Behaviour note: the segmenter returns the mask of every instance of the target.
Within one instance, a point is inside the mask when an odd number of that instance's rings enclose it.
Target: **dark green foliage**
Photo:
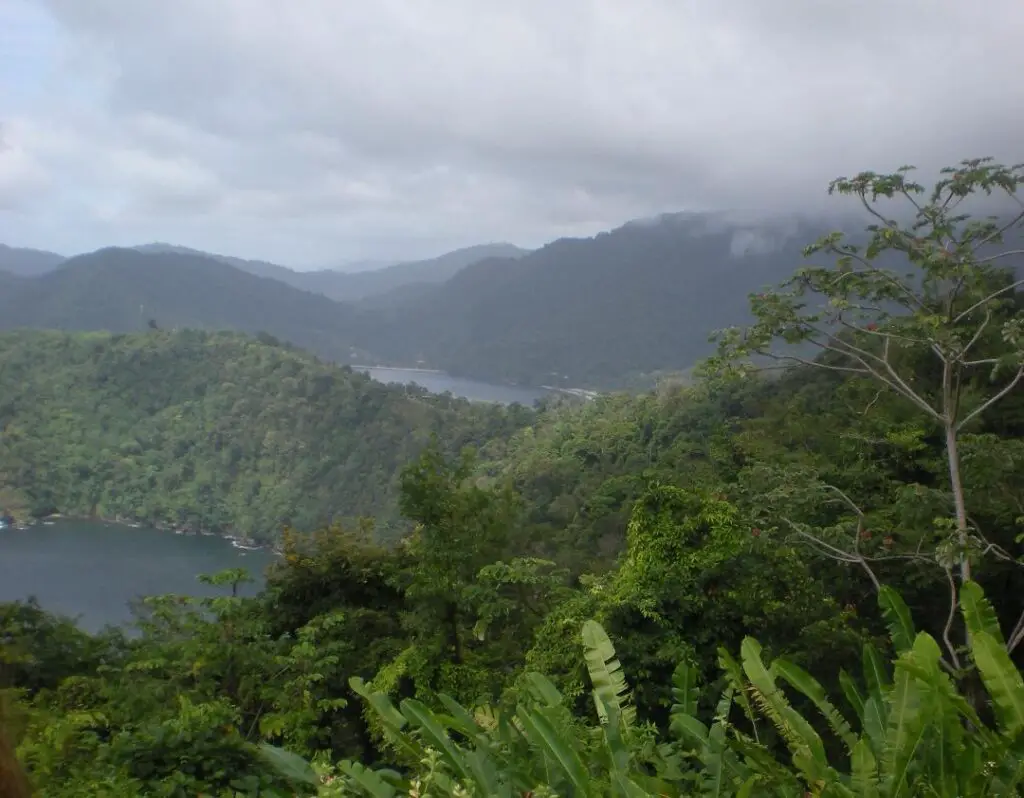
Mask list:
[[[256,276],[211,258],[173,253],[144,254],[135,250],[111,248],[72,258],[53,271],[20,283],[0,296],[0,330],[25,327],[126,333],[145,330],[150,318],[165,329],[186,327],[213,330],[236,330],[252,334],[263,330],[315,353],[345,363],[349,361],[355,311],[321,296],[296,289],[276,281]]]
[[[337,519],[376,516],[383,526],[397,519],[398,471],[436,435],[449,452],[499,436],[530,419],[530,413],[383,386],[360,374],[322,363],[291,348],[229,334],[157,331],[127,336],[101,334],[11,333],[0,335],[0,469],[3,486],[0,501],[30,512],[126,518],[190,528],[234,532],[261,539],[272,539],[287,525],[307,532]]]
[[[804,241],[821,233],[789,219],[753,224],[709,214],[679,214],[644,223],[629,224],[589,239],[561,239],[518,259],[489,259],[464,269],[436,291],[399,304],[381,316],[369,319],[369,329],[356,343],[394,361],[409,363],[421,359],[450,372],[534,384],[607,387],[621,385],[628,376],[665,369],[686,369],[711,351],[706,341],[709,331],[726,323],[740,323],[748,317],[744,294],[791,273]]]
[[[391,389],[309,359],[274,340],[156,331],[141,337],[13,335],[1,340],[4,502],[105,507],[131,493],[142,506],[243,518],[248,511],[320,530],[284,534],[281,557],[258,598],[239,598],[240,571],[205,578],[224,589],[219,598],[151,597],[137,619],[138,636],[88,636],[31,605],[7,605],[0,614],[11,733],[30,776],[45,795],[431,795],[997,796],[1018,794],[1024,773],[1024,681],[1017,665],[1024,624],[1022,396],[1010,390],[957,433],[961,482],[951,482],[943,426],[869,375],[831,370],[829,356],[773,379],[721,380],[723,369],[693,387],[665,386],[645,396],[607,396],[578,407],[487,408]],[[383,540],[372,522],[326,525],[383,497],[404,517],[401,540]],[[917,386],[935,379],[934,357],[907,349],[892,363]],[[958,546],[956,505],[969,508],[969,551]],[[1021,296],[1009,289],[999,312],[1019,314]],[[958,386],[965,396],[993,388],[966,376]],[[956,578],[968,560],[972,579]]]

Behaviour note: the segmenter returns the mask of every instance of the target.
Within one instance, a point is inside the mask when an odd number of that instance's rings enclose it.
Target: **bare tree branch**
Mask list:
[[[980,242],[973,246],[972,253],[977,253],[979,249],[989,243],[998,239],[1006,232],[1024,219],[1024,210],[1016,216],[1016,217],[1003,227],[997,229]],[[1014,200],[1018,199],[1015,194],[1007,192]]]
[[[1015,249],[1006,251],[983,258],[975,261],[975,265],[983,265],[1004,258],[1016,255],[1024,255],[1024,249]]]
[[[1002,389],[991,397],[981,405],[966,416],[956,425],[956,429],[958,430],[1011,392],[1024,377],[1024,366],[1021,366],[1012,380]]]
[[[970,340],[963,349],[960,354],[961,360],[978,341],[992,319],[991,309],[986,310],[986,314],[984,319]]]
[[[878,267],[857,253],[841,246],[831,245],[826,251],[832,254],[850,258],[861,264],[865,269],[853,270],[843,273],[832,283],[835,285],[846,276],[867,273],[872,273],[883,278],[900,290],[920,310],[928,309],[909,286],[904,285],[901,281],[886,270]]]
[[[1019,287],[1024,286],[1024,278],[997,290],[972,305],[967,309],[959,314],[952,322],[958,323],[975,310],[985,305],[993,299],[1006,292],[1014,290]]]

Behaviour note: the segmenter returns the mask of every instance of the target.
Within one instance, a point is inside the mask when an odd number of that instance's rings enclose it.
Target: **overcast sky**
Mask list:
[[[888,170],[907,162],[936,166],[987,153],[1006,161],[1024,161],[1024,1],[1014,0],[507,0],[0,0],[0,242],[70,252],[157,240],[299,266],[366,258],[414,258],[484,241],[505,240],[530,247],[563,235],[586,235],[659,211],[713,208],[817,209],[829,204],[824,188],[832,177],[865,169]]]

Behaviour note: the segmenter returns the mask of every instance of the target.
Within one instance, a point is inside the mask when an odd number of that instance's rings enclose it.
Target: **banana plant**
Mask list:
[[[942,662],[941,648],[929,634],[915,632],[908,608],[894,591],[883,589],[879,598],[897,655],[891,675],[873,645],[863,649],[863,689],[847,672],[840,673],[840,685],[857,718],[851,723],[829,699],[819,681],[781,657],[766,665],[759,643],[748,637],[741,646],[741,675],[723,651],[721,661],[728,685],[710,728],[695,718],[692,679],[684,673],[671,728],[681,739],[698,743],[690,757],[697,765],[702,795],[799,795],[886,798],[926,795],[941,798],[1019,795],[1024,778],[1024,681],[1009,657],[994,613],[975,582],[963,585],[960,602],[969,637],[968,652],[990,697],[996,723],[988,726],[962,694]],[[784,761],[749,733],[729,724],[727,706],[737,694],[747,699],[740,703],[751,729],[767,719],[783,741],[789,761]],[[784,692],[785,686],[809,700],[820,716],[814,725],[794,708]],[[845,751],[840,761],[830,761],[819,728],[834,738]]]
[[[878,596],[896,654],[890,668],[874,646],[864,646],[860,678],[841,671],[838,682],[853,714],[845,715],[813,676],[782,657],[767,663],[761,645],[751,637],[743,640],[738,661],[723,649],[718,652],[724,687],[709,718],[701,719],[697,671],[683,662],[674,671],[670,737],[653,746],[651,729],[638,723],[623,668],[604,629],[592,620],[583,625],[582,637],[597,723],[588,727],[573,717],[557,688],[541,674],[527,674],[527,695],[509,713],[492,707],[469,711],[447,696],[438,696],[442,712],[410,699],[396,707],[385,694],[371,691],[360,679],[350,680],[353,688],[379,718],[399,764],[408,772],[372,770],[356,763],[342,763],[339,770],[346,790],[330,795],[367,795],[383,798],[404,794],[508,797],[531,795],[632,798],[648,796],[879,798],[980,798],[1019,795],[1024,787],[1024,680],[1010,659],[994,612],[976,583],[963,584],[959,600],[968,636],[968,654],[992,706],[992,720],[983,719],[961,692],[933,637],[915,630],[909,610],[895,591],[883,588]],[[786,693],[800,695],[815,712],[805,718]]]

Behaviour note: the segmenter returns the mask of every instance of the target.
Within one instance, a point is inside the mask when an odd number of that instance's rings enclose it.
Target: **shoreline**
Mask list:
[[[444,371],[436,369],[420,368],[395,366],[377,365],[350,365],[351,369],[361,371],[381,370],[436,374],[450,376]]]
[[[133,518],[79,515],[58,513],[54,513],[49,515],[25,520],[16,519],[11,529],[25,530],[37,525],[52,525],[58,521],[79,521],[117,525],[136,529],[147,528],[163,532],[171,532],[177,535],[215,537],[227,540],[234,548],[245,551],[267,551],[277,555],[283,554],[276,543],[261,543],[251,538],[231,533],[176,526],[170,523],[143,521]]]

